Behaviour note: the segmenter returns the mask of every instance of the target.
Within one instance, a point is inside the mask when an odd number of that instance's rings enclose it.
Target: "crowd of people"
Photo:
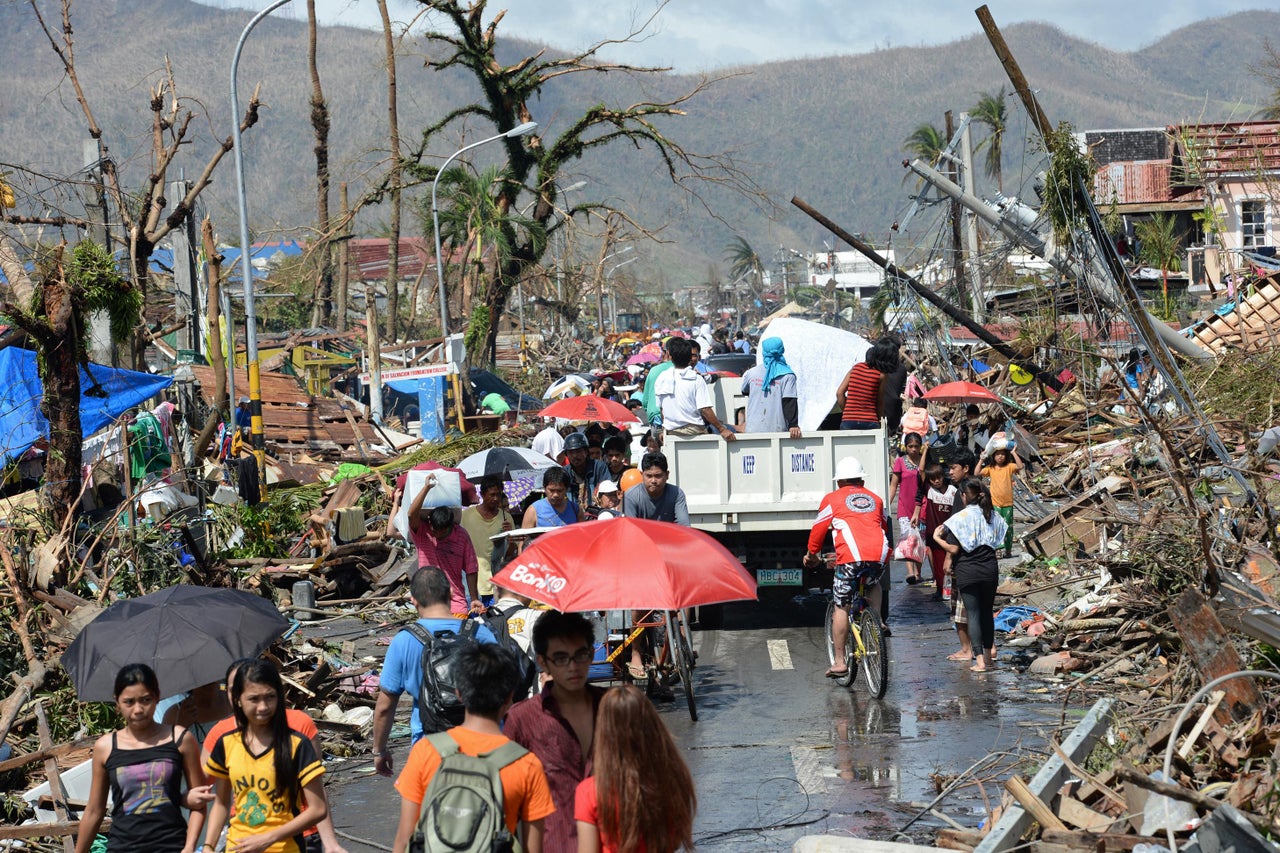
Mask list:
[[[545,423],[530,447],[550,460],[529,498],[511,506],[499,477],[477,482],[479,502],[466,509],[430,505],[433,476],[411,495],[402,481],[395,500],[407,503],[407,529],[398,531],[416,550],[418,568],[409,581],[416,619],[392,638],[381,669],[372,729],[375,770],[394,779],[401,803],[392,850],[467,849],[481,835],[492,850],[553,851],[673,851],[691,847],[696,798],[692,777],[648,696],[630,685],[604,690],[587,679],[596,651],[596,625],[583,615],[541,609],[493,579],[528,539],[551,527],[633,518],[690,525],[684,490],[671,481],[664,446],[706,434],[733,442],[741,431],[783,433],[799,439],[798,380],[779,337],[759,341],[759,363],[731,380],[747,399],[742,416],[727,422],[718,415],[708,379],[726,381],[699,368],[702,352],[754,352],[749,338],[704,326],[694,335],[665,337],[661,362],[628,372],[629,384],[603,375],[590,390],[632,409],[637,425]],[[1010,553],[1014,475],[1023,467],[1013,442],[974,405],[947,416],[931,410],[901,341],[886,335],[846,372],[827,426],[852,430],[878,428],[887,421],[895,449],[888,495],[868,490],[862,465],[855,458],[837,460],[836,487],[819,505],[804,560],[812,566],[830,535],[835,548],[833,637],[841,648],[859,587],[888,626],[884,570],[895,553],[907,563],[907,584],[934,584],[934,597],[950,601],[960,647],[951,657],[982,673],[996,665],[992,612],[1000,551]],[[154,673],[141,663],[120,670],[114,694],[126,727],[99,740],[93,750],[93,785],[75,849],[88,853],[111,794],[113,823],[107,850],[201,851],[218,848],[224,828],[227,848],[237,853],[342,851],[330,818],[314,725],[306,714],[286,709],[280,673],[266,660],[244,660],[229,669],[210,731],[194,732],[156,709],[162,695]],[[399,773],[389,744],[398,707],[409,693],[411,749]],[[633,643],[629,669],[637,680],[647,675],[642,643]],[[848,672],[839,660],[825,674],[836,678]],[[463,822],[460,814],[488,816]]]

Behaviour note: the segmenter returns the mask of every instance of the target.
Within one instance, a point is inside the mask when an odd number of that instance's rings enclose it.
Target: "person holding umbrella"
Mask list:
[[[89,853],[106,812],[108,789],[113,798],[112,824],[106,849],[110,853],[188,853],[196,848],[203,824],[202,809],[213,797],[200,769],[200,745],[184,728],[156,723],[153,715],[161,694],[155,672],[145,664],[128,664],[116,673],[114,688],[116,709],[127,723],[124,728],[99,738],[93,747],[91,788],[75,844],[75,853]],[[182,817],[182,807],[193,811],[190,823]],[[179,794],[184,779],[188,788],[186,796]]]

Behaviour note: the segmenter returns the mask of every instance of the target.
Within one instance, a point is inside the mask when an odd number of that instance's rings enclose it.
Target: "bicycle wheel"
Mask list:
[[[693,655],[687,625],[679,611],[667,611],[668,636],[670,641],[673,660],[683,687],[691,720],[695,723],[698,719],[692,679]]]
[[[862,660],[862,668],[865,674],[868,693],[874,698],[882,698],[887,690],[889,662],[887,644],[877,614],[865,611],[861,617],[859,629],[865,650]]]
[[[851,627],[847,634],[843,657],[847,670],[846,674],[834,679],[841,687],[847,687],[851,685],[856,677],[855,643]],[[834,666],[838,660],[834,646],[834,642],[832,634],[832,620],[836,606],[833,599],[828,605],[825,620],[825,639],[829,665]]]

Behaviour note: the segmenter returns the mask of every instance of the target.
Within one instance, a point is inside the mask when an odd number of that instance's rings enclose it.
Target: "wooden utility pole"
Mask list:
[[[341,212],[341,220],[344,224],[342,238],[338,248],[338,262],[335,307],[336,321],[335,328],[342,333],[347,330],[348,320],[347,316],[350,278],[349,260],[351,233],[351,214],[349,205],[348,186],[346,182],[339,182],[339,193]]]
[[[983,4],[975,12],[998,58],[1032,121],[1033,126],[1042,137],[1047,137],[1052,127],[995,22],[987,6]]]
[[[791,203],[889,273],[908,284],[918,295],[937,307],[1013,363],[1033,372],[1039,381],[1055,391],[1060,391],[1064,385],[1057,376],[1023,357],[967,314],[936,294],[917,280],[880,255],[874,248],[844,229],[797,197],[793,197]]]

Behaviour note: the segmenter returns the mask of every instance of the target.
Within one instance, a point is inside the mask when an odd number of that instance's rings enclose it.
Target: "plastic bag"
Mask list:
[[[923,563],[924,559],[924,546],[923,541],[917,528],[912,525],[899,540],[894,550],[894,559]]]

